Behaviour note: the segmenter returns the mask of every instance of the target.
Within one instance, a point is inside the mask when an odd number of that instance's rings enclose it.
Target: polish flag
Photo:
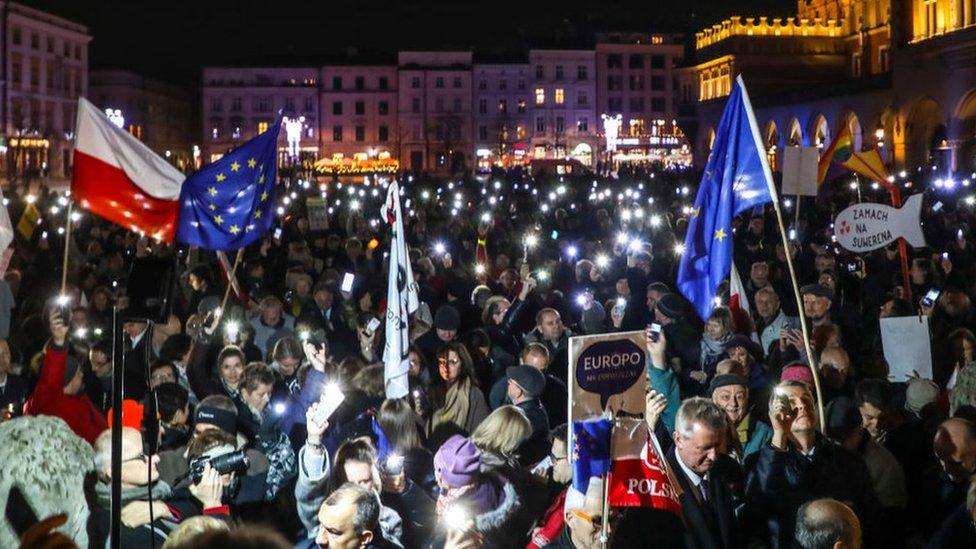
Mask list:
[[[738,274],[736,267],[733,262],[730,272],[730,284],[729,293],[730,295],[729,306],[731,310],[743,310],[747,315],[750,311],[750,306],[745,289]]]
[[[682,510],[680,501],[681,489],[654,433],[649,433],[644,420],[618,419],[618,424],[614,429],[612,444],[613,460],[609,476],[608,501],[611,506],[628,507],[644,507],[669,511],[682,517]]]
[[[169,242],[173,240],[178,216],[180,187],[186,176],[127,132],[116,126],[90,102],[83,98],[79,99],[73,173],[71,188],[72,195],[82,207],[124,228],[147,235],[161,241]]]

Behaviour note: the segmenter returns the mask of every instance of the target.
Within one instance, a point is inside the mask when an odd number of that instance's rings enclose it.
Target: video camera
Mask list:
[[[205,466],[209,463],[212,469],[221,475],[228,474],[234,472],[242,472],[246,470],[249,465],[249,459],[243,450],[238,450],[233,452],[212,457],[204,455],[197,457],[190,461],[189,466],[188,474],[195,485],[201,481]]]

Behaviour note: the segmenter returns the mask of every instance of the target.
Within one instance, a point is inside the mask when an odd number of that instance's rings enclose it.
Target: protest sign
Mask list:
[[[619,421],[613,431],[611,450],[613,460],[608,480],[608,499],[610,505],[622,507],[645,507],[668,510],[680,515],[681,511],[679,485],[673,481],[671,472],[657,441],[652,439],[644,420],[626,418]]]
[[[644,396],[647,389],[645,335],[643,331],[571,337],[569,342],[570,416],[575,421],[602,415],[608,410],[616,414],[624,413],[633,416],[642,415],[644,410]]]
[[[838,244],[847,250],[857,253],[867,252],[883,247],[903,237],[912,247],[922,247],[926,246],[920,223],[920,210],[922,203],[922,194],[915,194],[906,200],[903,207],[899,208],[877,203],[862,203],[849,206],[838,215],[834,223],[834,233]]]
[[[815,147],[797,147],[791,146],[784,149],[782,172],[782,195],[817,196],[817,174],[819,158],[819,150]]]
[[[329,229],[329,216],[327,203],[325,199],[314,197],[310,197],[306,199],[306,206],[309,223],[309,229],[314,231],[325,230]]]
[[[933,379],[930,338],[928,326],[928,318],[924,316],[887,317],[880,320],[880,327],[884,357],[888,364],[888,380],[898,382],[903,382],[916,373],[920,378]]]

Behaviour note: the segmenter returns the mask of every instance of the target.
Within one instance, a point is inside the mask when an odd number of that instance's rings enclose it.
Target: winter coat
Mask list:
[[[62,418],[76,434],[92,444],[100,434],[108,428],[106,419],[93,404],[87,394],[69,395],[64,393],[64,377],[68,356],[66,348],[50,344],[47,349],[37,385],[33,393],[24,406],[25,415],[48,415]]]

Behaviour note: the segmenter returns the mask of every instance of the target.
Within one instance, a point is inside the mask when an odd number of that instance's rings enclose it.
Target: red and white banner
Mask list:
[[[611,506],[628,507],[646,507],[670,511],[681,517],[682,513],[679,497],[681,488],[673,480],[673,475],[656,439],[653,435],[649,436],[646,424],[641,420],[618,420],[618,424],[614,429],[612,444],[613,460],[609,477],[608,501]]]
[[[178,216],[180,188],[186,176],[129,133],[116,126],[90,102],[83,98],[79,98],[73,173],[71,188],[73,196],[82,207],[124,228],[145,234],[162,241],[173,241]]]
[[[744,310],[747,314],[750,310],[750,304],[744,287],[737,271],[734,261],[730,271],[730,285],[729,294],[730,292],[729,308],[733,311],[737,309]]]

